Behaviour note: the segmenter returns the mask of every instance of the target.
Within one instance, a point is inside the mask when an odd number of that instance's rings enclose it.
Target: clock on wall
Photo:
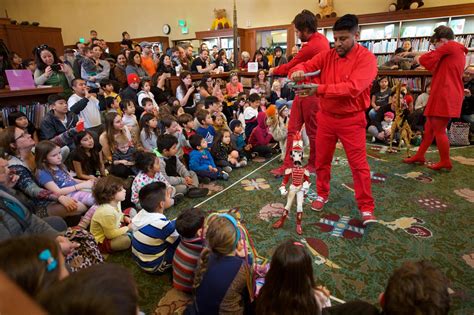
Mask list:
[[[171,29],[169,24],[164,24],[162,28],[163,33],[166,35],[170,34]]]

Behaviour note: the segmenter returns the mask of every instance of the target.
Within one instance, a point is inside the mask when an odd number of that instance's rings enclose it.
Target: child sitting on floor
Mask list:
[[[133,218],[132,223],[133,236],[132,243],[132,252],[135,260],[142,270],[155,274],[161,274],[171,269],[174,254],[180,239],[175,227],[176,222],[167,219],[163,212],[172,205],[171,194],[171,190],[164,182],[155,182],[144,186],[140,191],[139,196],[140,205],[144,208]]]
[[[254,128],[258,125],[257,121],[258,109],[260,105],[260,97],[258,94],[254,93],[249,96],[249,102],[250,106],[246,107],[244,111],[245,127],[245,137],[248,139]]]
[[[229,128],[226,121],[225,116],[222,112],[217,112],[212,115],[213,124],[212,122],[212,125],[216,132],[221,132],[224,130],[229,130]]]
[[[143,111],[140,118],[144,116],[143,115],[147,113],[150,114],[155,115],[153,116],[158,117],[159,115],[159,108],[154,106],[152,99],[148,98],[143,98],[141,102],[141,106],[143,107]]]
[[[265,283],[261,289],[257,301],[257,314],[269,315],[272,314],[321,314],[322,308],[331,306],[327,289],[321,286],[316,286],[312,265],[312,257],[303,244],[292,240],[287,240],[277,247],[272,257],[269,270],[265,277]]]
[[[214,127],[212,125],[213,121],[210,114],[207,110],[202,110],[196,113],[196,118],[201,126],[197,128],[196,133],[202,136],[206,141],[208,145],[208,147],[212,147],[212,146],[216,132]]]
[[[176,229],[181,237],[181,241],[176,250],[173,260],[173,287],[181,291],[188,293],[192,293],[193,285],[194,273],[197,266],[200,255],[204,247],[203,230],[205,215],[201,209],[197,208],[188,208],[190,209],[183,210],[176,220]]]
[[[183,157],[186,162],[186,164],[188,164],[189,158],[189,154],[192,150],[191,146],[189,144],[189,139],[192,135],[196,134],[195,128],[195,124],[193,116],[187,113],[183,114],[178,117],[178,122],[182,129],[182,133],[186,140],[186,146],[185,144],[182,148],[183,152]]]
[[[230,214],[221,214],[210,223],[206,233],[206,239],[207,245],[203,250],[200,257],[199,264],[195,272],[194,282],[193,286],[194,292],[194,296],[193,303],[189,305],[186,311],[189,314],[213,314],[224,313],[243,314],[250,302],[250,294],[247,282],[250,276],[250,268],[246,261],[246,257],[236,220]]]
[[[196,173],[198,177],[207,178],[211,180],[222,179],[227,181],[229,177],[228,173],[216,167],[212,156],[208,150],[208,145],[206,140],[199,134],[195,134],[189,140],[190,144],[193,149],[190,154],[189,168]]]
[[[247,142],[252,146],[252,151],[257,153],[261,156],[267,158],[271,157],[273,151],[269,144],[273,138],[266,123],[266,116],[265,112],[260,112],[257,119],[258,125],[253,130]]]
[[[162,123],[165,128],[165,134],[169,134],[177,138],[178,142],[177,149],[177,155],[180,159],[183,155],[183,149],[181,148],[188,146],[188,142],[184,135],[182,131],[182,129],[178,123],[176,118],[173,116],[169,115],[164,117],[163,116]]]
[[[112,162],[111,173],[119,177],[124,178],[135,175],[139,172],[137,170],[135,167],[135,156],[137,152],[135,148],[130,145],[130,141],[128,137],[124,134],[120,134],[115,137],[115,149],[112,155]]]
[[[96,241],[101,252],[107,253],[129,249],[131,245],[131,240],[128,233],[131,229],[130,218],[123,215],[121,207],[121,202],[125,200],[126,194],[123,181],[119,178],[111,175],[99,179],[93,190],[94,197],[99,205],[96,210],[92,218],[90,230]]]
[[[153,153],[149,152],[139,152],[137,155],[136,166],[139,171],[138,175],[134,178],[132,185],[132,191],[131,200],[133,204],[138,204],[139,200],[139,193],[142,188],[147,185],[154,182],[162,182],[171,188],[171,202],[172,206],[175,202],[174,198],[180,198],[184,196],[181,194],[176,194],[175,188],[169,184],[165,177],[161,174],[160,169],[160,161],[158,157]]]
[[[229,126],[231,131],[231,142],[234,148],[238,151],[240,156],[246,157],[248,160],[251,159],[251,145],[246,143],[244,137],[244,129],[240,120],[235,119],[230,122]]]
[[[157,146],[157,140],[159,133],[158,128],[158,121],[154,115],[149,113],[145,111],[143,115],[140,120],[140,138],[143,149],[147,152],[152,152]]]
[[[231,132],[228,130],[224,130],[224,131],[217,133],[214,143],[211,149],[211,152],[215,160],[216,165],[223,168],[227,172],[231,172],[233,168],[237,168],[242,167],[247,165],[246,159],[241,159],[238,151],[232,146],[231,139]]]
[[[187,194],[191,197],[202,197],[207,195],[208,191],[207,189],[198,188],[199,183],[197,175],[193,171],[189,171],[176,155],[178,142],[174,136],[166,134],[158,137],[157,145],[157,149],[153,151],[160,159],[160,166],[161,174],[165,177],[169,184],[173,186],[177,193]]]

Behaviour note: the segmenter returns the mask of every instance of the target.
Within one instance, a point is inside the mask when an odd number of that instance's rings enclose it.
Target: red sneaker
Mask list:
[[[425,162],[426,162],[424,157],[419,157],[415,155],[412,157],[403,159],[403,162],[407,164],[425,164]]]
[[[316,172],[316,169],[314,165],[315,164],[306,164],[304,167],[305,169],[309,171],[310,174],[314,174],[315,176]]]
[[[374,216],[373,211],[363,211],[361,214],[364,227],[365,226],[370,223],[376,223],[377,221],[376,217]]]
[[[452,165],[450,161],[448,162],[440,162],[432,164],[427,165],[427,167],[433,170],[437,170],[438,171],[444,169],[445,169],[448,171],[450,171],[452,169]]]
[[[322,211],[322,210],[324,206],[328,201],[328,199],[324,199],[324,198],[319,196],[312,202],[311,207],[311,209],[315,211]]]

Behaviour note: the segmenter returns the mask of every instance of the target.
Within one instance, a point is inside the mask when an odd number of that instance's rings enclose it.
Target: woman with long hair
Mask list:
[[[193,95],[196,89],[192,83],[191,73],[187,71],[182,71],[179,76],[180,80],[180,84],[176,91],[176,96],[180,103],[184,108],[184,110],[190,113],[194,111],[189,109],[194,109],[194,102]]]
[[[126,67],[126,73],[127,77],[128,75],[133,73],[137,74],[140,79],[141,80],[145,79],[149,79],[149,77],[144,68],[142,67],[141,62],[141,54],[136,51],[131,51],[129,56],[128,59],[128,63]]]

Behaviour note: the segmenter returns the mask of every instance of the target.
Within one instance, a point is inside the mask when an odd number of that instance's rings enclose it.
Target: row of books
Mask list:
[[[406,85],[409,90],[416,93],[424,91],[425,86],[424,87],[423,85],[422,78],[420,77],[409,78],[405,77],[389,77],[389,80],[390,86],[395,86],[397,81],[401,81],[401,83]],[[425,80],[425,85],[427,80]]]
[[[37,103],[32,105],[22,105],[10,107],[4,107],[1,109],[2,113],[3,126],[8,126],[8,116],[10,112],[16,111],[20,111],[24,113],[30,121],[34,124],[36,128],[39,128],[42,121],[48,111],[48,104],[43,104]]]
[[[395,39],[390,39],[392,40],[371,41],[366,41],[360,42],[361,45],[365,47],[370,51],[373,53],[394,53],[397,47],[397,40]]]
[[[465,35],[461,36],[456,36],[454,40],[462,44],[467,48],[474,48],[474,40],[473,35]]]

